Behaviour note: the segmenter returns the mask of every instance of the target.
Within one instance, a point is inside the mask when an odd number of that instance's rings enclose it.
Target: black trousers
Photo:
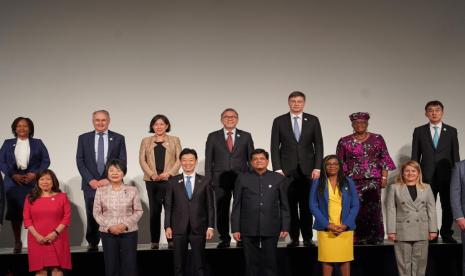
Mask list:
[[[278,276],[277,263],[277,247],[278,237],[243,236],[242,237],[244,254],[245,256],[246,271],[245,275],[250,276],[256,276],[260,275],[269,276]]]
[[[84,193],[84,197],[86,213],[87,220],[86,235],[86,239],[89,244],[97,246],[100,242],[99,227],[98,223],[95,220],[93,216],[93,210],[94,200],[95,194]]]
[[[173,235],[173,241],[174,249],[173,253],[174,269],[174,275],[179,276],[186,275],[186,262],[188,250],[188,244],[190,243],[191,247],[192,261],[193,267],[193,271],[192,275],[197,276],[201,276],[205,275],[205,249],[206,239],[205,234],[201,235],[194,235],[190,233],[185,235]]]
[[[230,208],[231,200],[234,190],[234,184],[237,177],[237,173],[233,171],[226,171],[217,176],[218,182],[214,184],[214,189],[216,205],[216,217],[217,229],[220,236],[219,240],[228,242],[231,240],[230,231]]]
[[[125,233],[118,235],[112,235],[114,234],[100,232],[102,240],[105,266],[105,275],[110,276],[132,276],[137,275],[137,245],[138,235],[137,230],[133,232]]]
[[[291,240],[298,241],[300,233],[301,232],[304,241],[311,241],[313,235],[312,228],[313,218],[309,208],[309,197],[311,184],[311,180],[309,176],[303,174],[299,166],[296,170],[290,172],[289,177],[291,178],[288,189],[288,198],[290,210],[290,232],[289,232]]]
[[[441,227],[440,232],[441,237],[452,237],[453,233],[452,227],[453,219],[450,202],[450,180],[445,179],[443,180],[434,179],[431,187],[436,201],[439,192],[442,211],[442,223]],[[432,183],[430,182],[424,181],[427,183]]]
[[[151,243],[159,243],[160,237],[161,222],[161,218],[162,206],[164,206],[164,198],[166,194],[166,191],[168,183],[167,181],[146,181],[146,187],[149,201],[150,217],[150,225]]]

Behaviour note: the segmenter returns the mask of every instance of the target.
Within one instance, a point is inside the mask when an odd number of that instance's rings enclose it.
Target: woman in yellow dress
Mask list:
[[[318,259],[322,264],[323,276],[331,276],[334,266],[339,264],[342,276],[346,276],[350,275],[350,261],[354,260],[353,247],[353,231],[355,228],[355,220],[357,216],[359,208],[359,198],[354,183],[351,179],[344,176],[342,169],[342,164],[336,155],[329,155],[324,158],[320,178],[315,180],[312,185],[310,195],[310,208],[315,220],[313,228],[318,231]]]

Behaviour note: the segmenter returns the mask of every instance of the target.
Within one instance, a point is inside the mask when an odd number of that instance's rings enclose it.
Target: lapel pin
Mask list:
[[[272,188],[272,185],[269,185],[269,188]]]
[[[443,131],[446,131],[448,129],[444,128],[443,127]]]
[[[236,138],[237,136],[239,139],[240,135],[241,134],[236,134]]]
[[[112,141],[114,139],[111,137],[110,136],[109,141]]]
[[[182,183],[183,181],[183,179],[181,179],[177,181],[179,182],[177,183]]]
[[[307,121],[307,118],[304,118],[304,121]]]
[[[17,145],[15,144],[11,145],[14,147]]]

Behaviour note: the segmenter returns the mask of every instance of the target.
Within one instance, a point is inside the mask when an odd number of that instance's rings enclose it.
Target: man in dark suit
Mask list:
[[[110,116],[107,110],[98,110],[93,113],[92,121],[95,130],[84,134],[80,135],[78,139],[78,145],[76,157],[77,166],[82,179],[82,189],[84,193],[87,220],[86,239],[88,243],[88,251],[97,251],[100,239],[98,231],[99,226],[96,222],[93,216],[93,206],[96,188],[109,184],[105,170],[105,165],[107,160],[115,159],[119,159],[126,162],[126,149],[124,136],[109,130]]]
[[[453,232],[451,228],[453,223],[450,201],[450,188],[451,172],[454,164],[459,161],[459,148],[456,128],[445,124],[442,121],[444,111],[444,107],[442,103],[438,101],[429,101],[425,107],[425,116],[429,119],[429,123],[415,128],[413,135],[411,159],[420,163],[424,182],[430,184],[436,199],[439,192],[440,198],[442,209],[442,223],[440,232],[443,242],[452,243],[457,243],[452,237]]]
[[[319,121],[317,117],[303,112],[305,104],[305,94],[298,91],[294,91],[288,96],[288,101],[290,112],[275,118],[273,122],[271,138],[271,153],[273,170],[290,178],[291,180],[288,189],[288,193],[291,223],[290,234],[291,241],[287,247],[295,247],[299,245],[299,232],[301,232],[305,246],[312,246],[312,223],[313,219],[309,209],[309,193],[312,179],[319,178],[320,171],[323,155],[323,142],[321,129]]]
[[[456,163],[454,168],[452,172],[450,187],[451,191],[450,195],[451,201],[451,206],[454,219],[461,232],[462,248],[462,275],[465,275],[465,159],[460,162]]]
[[[217,228],[220,235],[220,242],[217,247],[222,248],[229,247],[231,238],[229,232],[229,217],[230,203],[235,181],[238,173],[249,171],[248,159],[254,148],[253,141],[250,133],[237,129],[236,127],[239,120],[237,111],[231,108],[227,108],[221,114],[221,120],[223,128],[209,134],[206,142],[205,165],[205,173],[207,178],[211,180],[212,185],[214,188],[217,212]]]
[[[198,276],[205,275],[204,260],[204,252],[206,241],[211,239],[213,235],[215,221],[213,191],[209,182],[205,178],[194,172],[197,164],[197,154],[195,150],[186,148],[182,150],[179,157],[183,173],[173,177],[169,181],[165,199],[165,231],[167,239],[173,239],[174,253],[174,275],[178,276],[185,275],[185,266],[188,247],[189,242],[192,250],[192,262],[194,267],[193,274]]]
[[[279,238],[284,238],[288,235],[290,218],[287,197],[286,184],[287,178],[278,173],[267,170],[269,159],[268,153],[262,149],[257,149],[252,152],[250,159],[253,171],[241,174],[238,177],[235,184],[233,208],[231,216],[231,226],[234,239],[238,241],[243,241],[243,245],[246,265],[246,275],[250,276],[261,275],[266,275],[268,276],[277,275],[277,243]],[[259,273],[261,269],[263,274]]]

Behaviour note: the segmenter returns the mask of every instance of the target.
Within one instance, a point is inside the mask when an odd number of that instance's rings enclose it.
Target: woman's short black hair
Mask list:
[[[34,134],[34,125],[31,119],[26,117],[17,117],[13,122],[11,126],[12,132],[15,137],[17,137],[16,128],[18,124],[21,120],[25,120],[28,126],[29,130],[29,138],[32,138]]]
[[[118,159],[112,159],[107,162],[105,171],[106,171],[108,175],[108,171],[111,166],[113,166],[119,169],[123,172],[124,176],[125,174],[126,176],[127,170],[126,162],[122,160]]]
[[[168,124],[167,130],[166,128],[166,133],[170,132],[171,128],[171,125],[169,120],[166,116],[161,114],[156,114],[152,119],[149,126],[149,133],[154,133],[153,126],[158,119],[162,120],[167,126]]]

